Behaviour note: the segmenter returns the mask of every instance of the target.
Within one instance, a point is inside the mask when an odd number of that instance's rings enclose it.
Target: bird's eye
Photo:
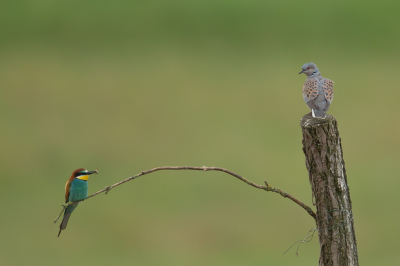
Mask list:
[[[75,177],[82,176],[80,175],[85,175],[87,172],[87,170],[85,170],[75,173]]]
[[[310,67],[306,68],[309,69],[310,69]]]

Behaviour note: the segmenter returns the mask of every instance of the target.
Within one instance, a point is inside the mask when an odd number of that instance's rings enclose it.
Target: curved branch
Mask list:
[[[166,166],[164,167],[159,167],[144,171],[138,174],[128,178],[115,184],[111,186],[107,186],[106,188],[88,196],[86,199],[74,202],[70,202],[64,205],[62,205],[63,209],[60,214],[55,220],[54,223],[56,222],[63,212],[65,208],[72,204],[77,204],[80,202],[88,199],[104,192],[107,194],[111,189],[132,180],[144,175],[161,170],[197,170],[205,172],[206,171],[219,171],[224,172],[235,177],[248,184],[256,188],[277,193],[286,198],[290,199],[297,204],[307,211],[307,213],[313,217],[316,221],[316,214],[312,210],[312,209],[281,189],[274,187],[270,185],[265,180],[265,185],[259,185],[254,183],[235,173],[223,168],[215,167],[210,167],[202,166],[204,167],[181,166],[174,167],[172,166]]]

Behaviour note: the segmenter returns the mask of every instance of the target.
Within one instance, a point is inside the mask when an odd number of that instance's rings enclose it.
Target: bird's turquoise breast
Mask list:
[[[70,202],[86,199],[88,194],[88,182],[84,180],[81,180],[76,178],[72,181],[71,186],[69,191],[70,193],[68,200]]]

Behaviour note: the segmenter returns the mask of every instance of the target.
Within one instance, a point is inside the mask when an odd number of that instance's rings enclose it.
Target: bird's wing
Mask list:
[[[333,81],[329,79],[325,79],[323,85],[323,89],[325,98],[329,103],[330,104],[332,102],[333,98],[333,87],[334,83]]]
[[[307,79],[303,86],[303,97],[306,103],[314,99],[318,96],[318,82],[314,79]]]
[[[68,203],[68,199],[70,194],[70,189],[72,181],[68,180],[65,186],[65,202]]]

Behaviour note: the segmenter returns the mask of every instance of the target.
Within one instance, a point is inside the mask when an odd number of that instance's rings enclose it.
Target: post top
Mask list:
[[[331,121],[336,121],[336,119],[334,116],[327,114],[325,118],[313,118],[311,112],[302,117],[301,122],[300,124],[302,128],[316,126],[314,125],[319,125],[328,123]]]

